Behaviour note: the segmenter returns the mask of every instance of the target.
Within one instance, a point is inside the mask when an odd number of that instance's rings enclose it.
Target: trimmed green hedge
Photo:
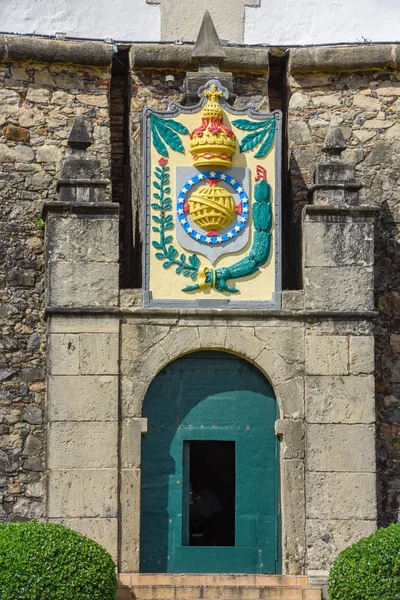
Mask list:
[[[30,521],[4,524],[0,525],[0,600],[115,600],[117,581],[114,564],[110,555],[100,545],[86,537],[62,525]]]
[[[362,539],[343,551],[339,554],[329,574],[329,596],[331,600],[400,600],[400,524],[394,524],[386,528],[380,529],[366,538]]]

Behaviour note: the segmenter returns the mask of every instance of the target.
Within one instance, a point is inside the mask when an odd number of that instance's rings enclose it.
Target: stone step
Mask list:
[[[134,600],[322,600],[322,593],[319,587],[309,586],[307,577],[299,576],[255,575],[179,574],[120,574],[120,582],[126,589],[130,589]]]

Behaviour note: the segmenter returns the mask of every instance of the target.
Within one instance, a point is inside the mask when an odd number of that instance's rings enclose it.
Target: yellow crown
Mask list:
[[[217,90],[216,86],[214,83],[209,90],[204,93],[207,98],[207,102],[202,111],[202,122],[201,126],[193,130],[190,134],[190,151],[193,156],[193,163],[195,167],[204,166],[220,166],[228,168],[232,166],[232,157],[236,149],[236,139],[232,130],[223,124],[223,111],[218,98],[222,96],[222,92]]]

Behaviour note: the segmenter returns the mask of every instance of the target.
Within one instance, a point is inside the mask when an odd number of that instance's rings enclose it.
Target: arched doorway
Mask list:
[[[144,401],[143,414],[148,420],[148,432],[142,438],[140,572],[213,573],[280,573],[279,478],[279,448],[274,428],[278,408],[272,387],[260,371],[243,359],[223,352],[204,352],[187,355],[171,363],[156,376],[149,388]]]

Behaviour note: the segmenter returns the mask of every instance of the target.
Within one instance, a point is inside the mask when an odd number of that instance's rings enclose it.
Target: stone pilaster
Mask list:
[[[91,143],[83,117],[76,117],[68,143],[69,148],[63,162],[58,187],[60,201],[46,203],[44,207],[46,222],[46,308],[48,319],[48,373],[47,406],[48,432],[47,457],[48,481],[47,514],[48,519],[64,523],[96,540],[107,548],[116,561],[118,553],[118,394],[119,320],[115,311],[118,305],[118,206],[105,201],[105,188],[109,181],[100,178],[100,163],[91,156],[88,150]]]
[[[347,147],[341,131],[337,126],[328,133],[324,147],[326,158],[316,169],[313,191],[313,204],[304,209],[304,271],[305,309],[311,311],[326,311],[326,318],[317,318],[307,324],[305,339],[305,407],[307,436],[306,453],[307,472],[306,477],[306,527],[308,552],[307,563],[309,576],[324,578],[338,553],[345,547],[374,530],[376,525],[375,405],[374,394],[374,339],[370,318],[373,313],[374,217],[375,208],[358,205],[358,185],[355,180],[354,167],[341,161],[341,152]]]

